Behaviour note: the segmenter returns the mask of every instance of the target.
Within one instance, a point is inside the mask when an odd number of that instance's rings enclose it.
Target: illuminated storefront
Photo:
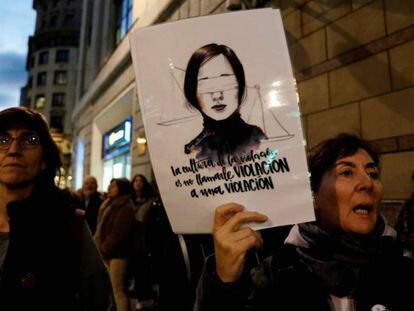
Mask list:
[[[132,133],[132,117],[128,116],[123,122],[107,132],[103,136],[102,154],[103,162],[103,189],[107,189],[111,179],[125,177],[130,179],[131,169],[131,158],[130,154]]]

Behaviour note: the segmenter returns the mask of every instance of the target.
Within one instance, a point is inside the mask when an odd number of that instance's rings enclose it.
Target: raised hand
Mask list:
[[[243,270],[246,252],[251,248],[260,246],[262,241],[258,233],[249,227],[245,226],[241,227],[243,224],[251,222],[263,222],[267,220],[267,216],[256,212],[245,212],[243,206],[235,203],[228,203],[220,206],[216,209],[213,232],[215,249],[216,271],[219,278],[224,282],[234,282],[240,278]]]

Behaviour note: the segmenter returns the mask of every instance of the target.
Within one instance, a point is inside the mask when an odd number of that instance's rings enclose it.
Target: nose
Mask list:
[[[17,139],[13,139],[11,143],[11,144],[8,149],[8,153],[9,155],[20,154],[21,152],[21,148],[19,143]]]
[[[216,91],[218,92],[214,92],[210,95],[212,96],[212,100],[215,102],[219,101],[223,101],[224,97],[223,91]]]
[[[358,179],[357,190],[362,192],[365,191],[370,191],[373,189],[374,183],[372,178],[365,172],[361,172],[358,177]]]

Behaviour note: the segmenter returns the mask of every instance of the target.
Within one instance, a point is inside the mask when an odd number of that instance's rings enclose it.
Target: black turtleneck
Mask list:
[[[185,152],[189,153],[193,151],[197,151],[196,157],[199,158],[209,157],[214,159],[221,158],[223,159],[226,155],[247,152],[251,149],[257,148],[262,140],[267,138],[263,131],[259,127],[248,124],[241,118],[240,114],[237,110],[235,113],[225,120],[215,120],[203,114],[204,122],[204,129],[198,136],[185,146]]]

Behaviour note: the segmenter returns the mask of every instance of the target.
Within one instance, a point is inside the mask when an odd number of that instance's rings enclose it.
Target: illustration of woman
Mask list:
[[[200,48],[193,53],[187,65],[184,84],[184,94],[189,104],[200,112],[203,118],[203,131],[185,146],[185,154],[196,152],[196,158],[208,158],[224,160],[227,154],[239,154],[258,147],[262,139],[267,139],[265,133],[257,126],[248,124],[241,118],[240,107],[246,97],[246,86],[243,66],[233,50],[224,45],[209,44]]]

